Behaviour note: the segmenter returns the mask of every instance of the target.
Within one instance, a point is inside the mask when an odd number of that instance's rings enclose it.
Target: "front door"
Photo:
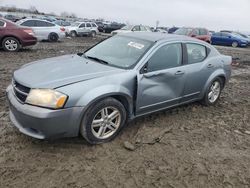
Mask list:
[[[154,53],[149,59],[138,75],[138,87],[136,111],[138,115],[144,114],[177,105],[181,100],[184,88],[185,78],[185,71],[182,65],[182,47],[181,43],[175,43],[173,44],[169,44],[163,45],[157,49]]]

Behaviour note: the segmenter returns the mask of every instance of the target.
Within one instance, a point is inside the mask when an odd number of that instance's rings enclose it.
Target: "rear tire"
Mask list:
[[[202,103],[207,106],[209,106],[213,105],[217,103],[220,97],[222,89],[223,89],[223,80],[220,78],[218,77],[214,79],[209,85],[206,91],[204,98],[203,97]]]
[[[238,41],[237,43],[236,41],[232,43],[232,47],[233,47],[235,48],[239,46]]]
[[[91,144],[98,144],[108,142],[115,138],[120,131],[124,126],[126,122],[127,118],[127,114],[125,109],[122,103],[117,100],[113,98],[107,98],[93,104],[93,105],[88,108],[83,117],[80,129],[80,134]]]
[[[91,37],[95,37],[97,33],[95,31],[91,31],[91,35],[90,33]]]
[[[4,38],[4,39],[2,43],[2,46],[5,51],[12,52],[16,52],[20,50],[21,46],[19,40],[13,37],[8,37]]]
[[[49,41],[52,42],[56,42],[60,39],[59,38],[58,34],[54,33],[50,33],[48,37]]]
[[[77,35],[76,31],[71,31],[70,34],[70,36],[74,38],[78,36]]]

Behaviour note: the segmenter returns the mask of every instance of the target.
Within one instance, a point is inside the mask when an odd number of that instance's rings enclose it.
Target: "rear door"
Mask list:
[[[186,57],[186,61],[184,67],[186,75],[185,80],[185,87],[182,100],[181,102],[186,102],[194,100],[199,98],[201,93],[208,78],[214,71],[215,70],[216,62],[211,61],[207,59],[208,54],[209,55],[210,51],[207,47],[197,43],[187,43],[185,44],[186,52]]]
[[[219,31],[218,33],[214,33],[212,36],[212,41],[211,39],[213,45],[214,43],[215,45],[218,44],[219,45],[223,43],[221,34]]]
[[[230,33],[222,32],[221,35],[221,44],[224,45],[231,45],[233,40]]]
[[[87,22],[89,23],[86,23],[86,34],[89,34],[91,32],[92,28],[92,27],[91,23]]]
[[[179,103],[183,93],[185,80],[185,70],[182,65],[182,43],[173,43],[171,44],[165,44],[158,47],[150,56],[143,67],[137,75],[138,79],[138,85],[137,102],[136,109],[137,115],[139,115],[177,105]]]

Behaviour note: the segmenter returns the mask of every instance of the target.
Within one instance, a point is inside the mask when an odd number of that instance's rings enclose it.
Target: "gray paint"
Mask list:
[[[33,88],[54,88],[59,91],[68,95],[69,97],[64,109],[55,111],[59,114],[55,116],[50,116],[51,111],[46,109],[41,109],[46,111],[44,117],[38,117],[40,113],[33,113],[33,109],[41,108],[19,103],[13,98],[12,86],[9,87],[7,91],[10,102],[11,109],[20,109],[14,111],[13,115],[20,116],[26,114],[25,118],[20,118],[18,125],[27,126],[38,128],[51,121],[55,124],[43,131],[47,133],[44,137],[50,137],[49,130],[51,129],[55,132],[55,126],[59,134],[62,130],[67,130],[63,136],[73,135],[77,135],[81,121],[86,109],[92,104],[97,101],[108,96],[120,96],[124,98],[129,105],[128,110],[130,119],[153,112],[190,102],[202,99],[206,89],[211,81],[218,76],[223,76],[228,82],[231,72],[231,57],[222,55],[212,46],[204,42],[192,38],[180,36],[160,34],[138,33],[129,33],[122,36],[132,36],[136,38],[146,39],[155,42],[154,46],[149,50],[133,69],[126,70],[112,67],[91,61],[75,55],[70,55],[47,59],[26,65],[14,72],[14,79],[24,85]],[[157,49],[163,45],[177,42],[186,43],[188,42],[200,44],[207,46],[210,50],[208,57],[203,62],[189,65],[183,65],[178,67],[142,74],[140,71]],[[60,121],[60,115],[64,116],[74,117],[74,121],[67,124],[63,117]],[[65,114],[65,109],[69,109],[69,115]],[[74,108],[81,110],[75,113]],[[66,125],[60,128],[59,124]],[[182,74],[175,74],[180,72],[181,70]],[[43,119],[38,121],[37,119]]]

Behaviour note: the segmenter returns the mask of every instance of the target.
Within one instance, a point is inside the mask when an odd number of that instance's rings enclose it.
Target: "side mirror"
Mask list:
[[[141,68],[140,73],[140,74],[144,74],[148,72],[148,62]]]

